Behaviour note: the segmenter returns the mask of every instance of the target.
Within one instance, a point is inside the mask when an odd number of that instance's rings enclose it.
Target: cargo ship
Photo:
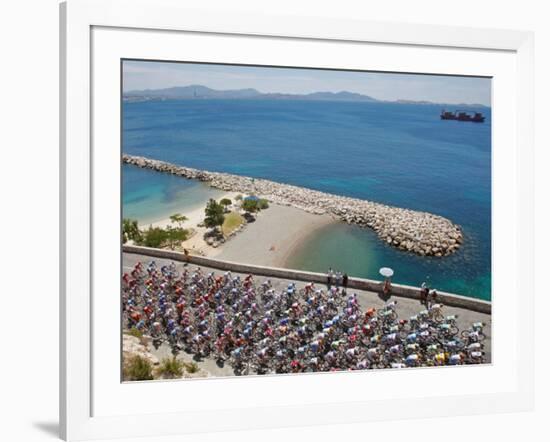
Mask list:
[[[485,117],[482,113],[478,112],[457,111],[453,112],[442,110],[442,111],[440,116],[442,120],[452,120],[472,122],[481,123],[485,121]]]

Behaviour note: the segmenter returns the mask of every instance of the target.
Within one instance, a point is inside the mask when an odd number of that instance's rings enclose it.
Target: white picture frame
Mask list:
[[[443,26],[369,22],[305,17],[237,14],[226,11],[211,12],[187,9],[175,0],[69,0],[61,5],[61,88],[60,218],[61,222],[60,331],[60,424],[62,438],[68,440],[165,435],[196,432],[360,422],[374,420],[529,410],[533,403],[533,212],[533,35],[529,32],[459,28]],[[336,44],[404,46],[412,51],[429,49],[482,51],[510,54],[516,67],[513,77],[516,96],[508,98],[515,104],[514,115],[515,136],[509,150],[514,177],[510,184],[513,195],[512,241],[507,250],[514,255],[511,283],[506,294],[512,310],[504,319],[513,323],[518,345],[510,369],[513,380],[507,387],[481,393],[431,397],[412,392],[407,398],[339,400],[327,403],[313,403],[304,398],[291,404],[262,402],[261,406],[246,409],[247,422],[241,420],[242,410],[228,404],[215,408],[216,420],[211,419],[212,410],[151,412],[152,410],[98,413],[93,391],[103,380],[95,371],[97,351],[93,326],[94,287],[92,274],[93,246],[92,230],[94,191],[93,170],[93,73],[94,29],[125,29],[129,32],[168,31],[174,34],[206,35],[210,38],[252,38],[283,39],[295,42],[321,42]],[[493,309],[498,324],[499,307],[497,303]],[[124,389],[144,388],[131,383]],[[516,285],[521,274],[521,293]],[[267,380],[255,379],[256,387]],[[146,411],[148,419],[139,419]],[[318,375],[308,376],[308,383]],[[399,376],[410,376],[403,371]],[[242,385],[245,390],[254,387]]]

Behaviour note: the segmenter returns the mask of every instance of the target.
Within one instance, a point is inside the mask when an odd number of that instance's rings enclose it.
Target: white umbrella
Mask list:
[[[382,267],[381,269],[380,267],[379,273],[383,276],[387,278],[393,276],[394,272],[391,268],[386,267]]]

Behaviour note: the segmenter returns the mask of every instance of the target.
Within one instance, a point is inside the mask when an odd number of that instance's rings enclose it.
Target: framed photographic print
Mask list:
[[[62,5],[61,252],[61,429],[66,440],[342,423],[387,419],[525,410],[532,405],[532,92],[532,34],[523,32],[332,20],[303,17],[254,16],[188,10],[169,0],[132,2],[72,0]]]

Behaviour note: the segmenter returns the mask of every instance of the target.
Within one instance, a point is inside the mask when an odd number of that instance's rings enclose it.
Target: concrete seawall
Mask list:
[[[188,262],[195,265],[215,268],[221,270],[285,279],[319,283],[326,284],[326,274],[290,269],[268,267],[225,261],[193,255],[186,257],[183,253],[161,249],[157,249],[138,246],[122,245],[122,252],[183,262]],[[491,314],[491,302],[449,293],[438,291],[439,301],[448,306],[458,307],[486,314]],[[349,277],[348,288],[377,292],[382,291],[382,282],[363,278]],[[392,284],[392,296],[414,299],[420,299],[420,291],[418,287],[396,284]]]
[[[157,160],[124,154],[122,158],[123,163],[129,164],[190,179],[195,179],[206,182],[214,188],[246,194],[254,194],[278,204],[292,206],[311,213],[320,214],[328,213],[342,221],[362,227],[373,229],[381,240],[398,249],[423,256],[443,257],[458,251],[463,241],[463,235],[460,227],[444,217],[425,212],[395,207],[359,199],[346,197],[262,179],[254,179],[249,177],[188,168]]]

